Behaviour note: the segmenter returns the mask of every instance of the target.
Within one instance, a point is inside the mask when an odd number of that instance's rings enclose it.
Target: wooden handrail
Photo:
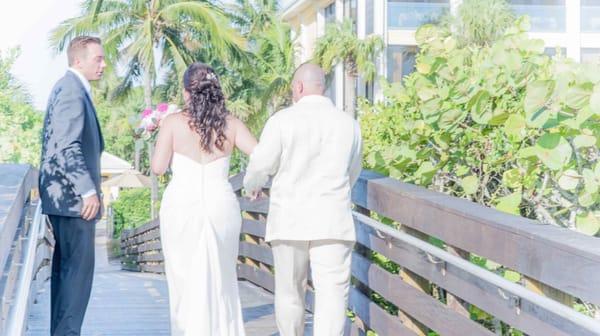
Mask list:
[[[54,242],[52,235],[46,222],[45,216],[41,214],[41,205],[34,192],[37,187],[37,179],[38,173],[36,169],[28,165],[0,164],[0,263],[2,274],[0,281],[0,335],[13,335],[22,334],[26,327],[26,317],[28,309],[39,289],[50,276],[50,270],[51,248]]]
[[[596,304],[600,303],[600,247],[598,239],[491,209],[466,200],[448,196],[364,170],[351,196],[357,211],[354,215],[357,234],[357,246],[353,254],[352,277],[349,308],[354,314],[353,322],[348,325],[348,333],[352,335],[372,329],[380,335],[424,335],[431,329],[442,335],[494,335],[491,331],[471,319],[460,309],[449,304],[451,297],[464,307],[475,306],[510,326],[532,335],[600,335],[600,322],[589,317],[531,287],[509,281],[495,273],[472,263],[463,256],[472,253],[489,259],[519,273],[528,280],[551,286],[560,293],[569,294]],[[270,291],[274,289],[272,254],[269,245],[264,242],[265,224],[268,213],[268,199],[253,201],[241,197],[243,173],[231,178],[230,182],[238,195],[243,213],[242,234],[239,253],[238,277],[252,282]],[[143,270],[142,263],[160,264],[159,257],[149,257],[144,254],[159,255],[157,221],[124,234],[123,247],[136,252],[137,270]],[[388,271],[373,257],[374,253],[384,257],[399,268],[400,274]],[[371,218],[369,213],[388,218],[401,225],[401,231]],[[440,239],[448,248],[431,245],[429,237]],[[307,309],[311,309],[314,296],[310,289],[307,298]],[[435,298],[428,289],[432,286],[441,290]],[[456,250],[465,252],[457,256]],[[388,303],[382,306],[381,299]],[[448,304],[443,299],[446,295]]]

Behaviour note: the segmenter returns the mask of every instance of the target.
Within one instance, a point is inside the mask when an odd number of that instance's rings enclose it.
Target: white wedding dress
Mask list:
[[[160,213],[160,230],[169,294],[172,336],[232,336],[245,335],[237,282],[236,265],[241,224],[241,215],[238,201],[228,180],[229,164],[229,155],[207,163],[200,163],[181,154],[174,153],[171,167],[173,174],[172,179],[164,193]]]

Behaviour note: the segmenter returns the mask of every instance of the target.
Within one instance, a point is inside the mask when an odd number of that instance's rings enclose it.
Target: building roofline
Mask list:
[[[282,19],[286,21],[290,19],[295,15],[298,14],[309,6],[313,1],[309,0],[296,0],[289,4],[282,12]]]

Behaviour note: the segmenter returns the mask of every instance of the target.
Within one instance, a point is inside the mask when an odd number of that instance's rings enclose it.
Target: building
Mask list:
[[[101,177],[103,182],[117,175],[121,174],[125,172],[133,169],[133,166],[128,162],[112,154],[107,152],[103,152],[101,156]],[[108,187],[102,186],[103,200],[104,206],[108,206],[112,201],[118,197],[119,189],[118,187]],[[106,210],[103,214],[106,215]]]
[[[298,63],[303,63],[311,58],[316,39],[323,34],[327,23],[348,18],[355,20],[359,38],[373,33],[382,36],[386,44],[384,55],[378,64],[379,72],[392,82],[399,81],[406,75],[413,71],[416,53],[415,32],[418,26],[436,19],[445,12],[452,12],[458,8],[460,0],[296,0],[283,1],[283,19],[290,24],[300,46]],[[508,0],[517,15],[530,15],[531,27],[530,37],[543,39],[546,44],[546,52],[552,56],[558,51],[571,58],[583,62],[600,61],[600,0]],[[344,94],[344,86],[352,85],[344,76],[342,66],[338,66],[335,73],[330,74],[328,94],[336,103],[338,107],[343,108]],[[376,84],[369,86],[360,82],[355,84],[358,94],[370,98],[381,98],[381,91]]]

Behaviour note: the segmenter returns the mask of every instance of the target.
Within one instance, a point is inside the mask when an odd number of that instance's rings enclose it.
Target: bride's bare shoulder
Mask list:
[[[179,113],[174,113],[170,114],[163,119],[161,127],[175,127],[179,126],[183,124],[187,124],[189,120],[187,116],[182,112],[177,112]]]
[[[230,114],[230,115],[227,116],[226,120],[228,129],[230,129],[233,131],[239,130],[241,126],[242,127],[245,127],[245,125],[240,119],[235,116]]]

